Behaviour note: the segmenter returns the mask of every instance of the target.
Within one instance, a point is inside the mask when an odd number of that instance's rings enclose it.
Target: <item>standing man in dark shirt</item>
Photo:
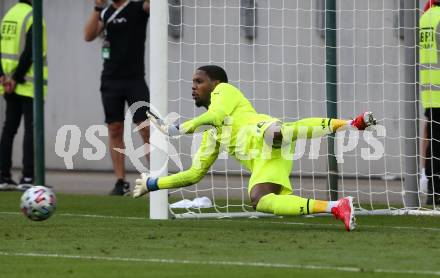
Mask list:
[[[126,195],[130,193],[129,184],[125,179],[125,160],[124,154],[117,152],[115,148],[124,149],[123,135],[125,102],[130,106],[139,101],[149,102],[149,91],[145,79],[145,66],[144,62],[145,52],[146,29],[149,16],[149,1],[134,2],[129,0],[114,0],[106,7],[106,0],[95,0],[95,6],[84,28],[84,37],[86,41],[94,41],[102,32],[104,35],[101,55],[104,61],[103,70],[101,76],[101,94],[105,115],[105,121],[108,125],[109,137],[109,145],[114,171],[117,179],[114,189],[109,193],[113,195]],[[133,122],[138,125],[147,120],[146,113],[147,107],[143,107],[134,113]],[[149,127],[141,128],[140,133],[145,143],[149,143]]]
[[[3,87],[0,87],[0,95],[4,95],[6,102],[6,115],[1,137],[0,142],[0,189],[15,189],[24,190],[33,185],[34,173],[33,126],[33,102],[34,92],[33,79],[34,77],[32,55],[32,27],[33,23],[32,10],[32,0],[20,0],[18,3],[11,7],[4,16],[1,23],[1,38],[0,42],[1,54],[0,81]],[[13,141],[21,121],[22,115],[24,119],[23,161],[22,176],[18,186],[11,176],[12,156]],[[43,68],[44,86],[44,95],[46,95],[47,89],[47,79],[48,75],[47,62],[45,59]],[[46,59],[47,48],[45,24],[43,22],[43,58]]]

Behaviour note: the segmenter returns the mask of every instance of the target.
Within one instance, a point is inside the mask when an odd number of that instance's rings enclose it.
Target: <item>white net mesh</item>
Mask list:
[[[170,4],[169,69],[169,111],[180,113],[182,121],[203,113],[203,109],[195,108],[191,95],[192,74],[197,67],[208,64],[216,64],[225,68],[231,83],[240,88],[259,113],[265,113],[287,122],[307,117],[326,117],[326,59],[325,36],[325,1],[295,0],[172,0]],[[338,0],[337,5],[337,60],[338,78],[337,109],[339,118],[349,119],[364,111],[373,111],[381,125],[385,126],[386,134],[372,133],[384,150],[384,154],[377,160],[365,159],[366,154],[378,152],[360,133],[359,142],[354,149],[343,153],[343,160],[338,161],[339,176],[339,197],[350,195],[355,197],[358,208],[367,210],[405,208],[404,194],[405,154],[403,121],[407,118],[402,107],[404,89],[408,84],[405,79],[405,47],[402,35],[402,12],[401,1],[363,0]],[[196,185],[171,191],[170,202],[206,196],[213,201],[215,212],[225,213],[236,211],[253,211],[249,204],[247,189],[248,173],[234,159],[223,153],[203,180]],[[295,194],[310,198],[329,199],[327,155],[327,138],[306,141],[304,152],[294,163],[291,179]],[[174,142],[186,170],[191,164],[191,152],[198,146],[193,141],[200,142],[200,137],[186,136]],[[417,191],[420,204],[425,204],[425,195]],[[170,164],[170,172],[178,171],[176,165]],[[172,210],[176,214],[182,210]]]

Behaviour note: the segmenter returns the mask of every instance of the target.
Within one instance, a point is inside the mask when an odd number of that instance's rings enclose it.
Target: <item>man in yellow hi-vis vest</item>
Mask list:
[[[33,140],[33,115],[34,75],[32,57],[32,26],[33,22],[32,11],[32,0],[20,0],[6,12],[1,22],[0,31],[1,36],[0,41],[0,56],[1,60],[0,75],[0,81],[3,86],[0,86],[0,94],[3,95],[6,102],[6,112],[4,124],[0,141],[0,189],[15,189],[24,190],[33,185],[34,169]],[[12,178],[11,174],[13,141],[21,120],[24,115],[23,165],[21,179],[18,185]],[[46,50],[47,48],[45,26],[43,23],[43,54],[45,63],[44,70],[44,94],[47,90],[47,75]]]
[[[424,128],[424,138],[422,146],[422,156],[426,169],[426,175],[428,179],[427,190],[428,196],[427,205],[440,205],[440,23],[440,0],[429,0],[425,6],[425,11],[420,20],[419,42],[420,50],[420,70],[421,100],[427,118],[427,122]]]

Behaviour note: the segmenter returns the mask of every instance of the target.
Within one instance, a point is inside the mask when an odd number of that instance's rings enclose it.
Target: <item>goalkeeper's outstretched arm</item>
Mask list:
[[[152,123],[162,132],[170,136],[175,136],[181,134],[191,134],[203,126],[220,127],[223,125],[226,117],[230,116],[235,109],[239,105],[241,98],[241,94],[237,93],[238,89],[227,83],[220,83],[215,87],[214,91],[210,92],[210,104],[206,105],[207,111],[200,115],[177,126],[167,124],[161,119],[153,113],[147,113],[148,116]]]
[[[141,196],[151,191],[154,191],[162,189],[167,189],[190,186],[200,181],[218,157],[220,144],[216,141],[212,130],[204,131],[202,143],[193,160],[191,168],[185,171],[175,174],[163,177],[154,177],[142,174],[140,179],[137,179],[135,187],[133,191],[133,197],[136,198]]]

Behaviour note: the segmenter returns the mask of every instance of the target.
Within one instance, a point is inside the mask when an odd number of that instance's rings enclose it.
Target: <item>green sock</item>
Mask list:
[[[306,118],[293,122],[287,122],[283,124],[281,128],[281,132],[284,138],[288,140],[307,139],[322,137],[332,133],[332,129],[331,124],[332,119],[328,118]]]
[[[293,195],[277,195],[272,193],[262,197],[259,201],[257,205],[256,210],[260,212],[271,213],[276,215],[285,216],[305,215],[307,214],[314,213],[313,209],[314,207],[315,200],[311,199],[308,199]]]

